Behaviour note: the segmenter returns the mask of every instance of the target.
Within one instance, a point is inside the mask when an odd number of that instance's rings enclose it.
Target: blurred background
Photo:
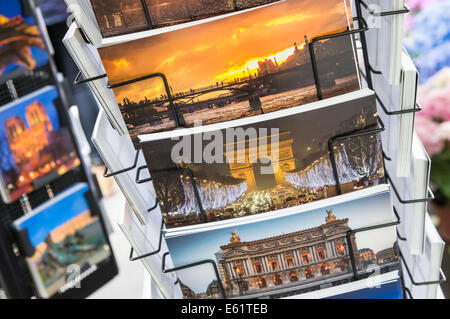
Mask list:
[[[450,271],[450,0],[407,0],[407,4],[411,12],[406,16],[404,45],[418,68],[420,75],[420,84],[418,92],[418,100],[422,107],[422,111],[416,114],[415,128],[430,156],[432,161],[431,173],[432,189],[437,198],[429,205],[429,211],[442,237],[447,242],[443,262],[443,269],[448,278]],[[450,284],[448,280],[443,286],[444,293],[448,299],[450,295]]]

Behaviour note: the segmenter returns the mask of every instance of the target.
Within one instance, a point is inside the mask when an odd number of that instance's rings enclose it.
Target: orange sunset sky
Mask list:
[[[267,58],[275,58],[281,64],[293,51],[295,41],[300,47],[304,42],[304,34],[310,39],[317,35],[338,30],[348,25],[345,0],[287,0],[230,17],[150,37],[98,49],[111,84],[162,71],[167,77],[170,85],[175,92],[212,85],[219,81],[225,81],[244,76],[255,73],[258,65],[257,61]],[[158,96],[164,92],[162,81],[157,78],[114,89],[118,102],[121,102],[125,96],[137,102],[146,96],[150,98]]]

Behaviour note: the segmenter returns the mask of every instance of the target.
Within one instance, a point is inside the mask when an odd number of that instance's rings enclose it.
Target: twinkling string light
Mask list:
[[[211,210],[224,208],[234,202],[246,192],[247,188],[247,184],[244,180],[238,183],[231,185],[227,185],[219,182],[204,180],[198,182],[196,181],[201,202],[204,210]],[[194,191],[194,187],[188,177],[180,177],[180,179],[184,192],[185,203],[174,213],[185,216],[199,213],[199,208]]]
[[[360,156],[354,156],[353,160],[354,164],[352,165],[344,142],[339,147],[335,147],[334,155],[340,183],[347,183],[354,182],[361,179],[367,179],[376,174],[380,166],[381,159],[380,155],[381,149],[381,145],[377,137],[375,142],[365,145],[365,149],[360,151]],[[309,189],[318,189],[330,186],[334,186],[336,182],[329,154],[313,162],[307,167],[301,171],[297,172],[290,172],[286,173],[285,178],[288,182],[296,186]]]
[[[358,172],[360,176],[369,177],[376,173],[380,165],[379,164],[381,156],[380,157],[381,151],[381,143],[378,136],[371,136],[370,138],[378,141],[374,143],[370,143],[366,146],[369,154],[379,155],[377,156],[366,156],[365,159],[360,161],[359,170]]]
[[[273,199],[279,196],[275,189],[262,191],[247,192],[248,186],[245,180],[233,180],[229,183],[225,182],[211,181],[206,179],[200,180],[195,179],[204,210],[219,210],[225,208],[230,208],[232,212],[239,214],[244,212],[252,214],[264,211],[268,211],[273,204]],[[374,136],[369,141],[363,140],[350,143],[348,141],[334,147],[334,154],[339,180],[341,184],[359,181],[377,183],[373,178],[382,167],[381,162],[381,144],[378,138]],[[302,171],[285,173],[285,178],[289,183],[298,187],[312,190],[336,185],[336,181],[330,158],[329,153],[313,162]],[[199,208],[191,181],[188,176],[180,177],[180,179],[184,194],[184,204],[171,214],[185,216],[199,213]]]

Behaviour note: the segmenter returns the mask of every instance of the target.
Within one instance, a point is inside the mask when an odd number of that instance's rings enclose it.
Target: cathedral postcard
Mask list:
[[[333,288],[367,278],[373,279],[370,288],[378,287],[378,275],[389,273],[398,278],[399,258],[397,243],[396,227],[392,225],[361,232],[361,228],[392,223],[395,219],[391,203],[388,185],[377,186],[381,191],[368,193],[366,189],[359,192],[366,193],[356,198],[344,195],[345,200],[337,200],[332,203],[310,210],[304,210],[284,215],[274,215],[268,218],[203,229],[202,231],[166,236],[167,245],[175,267],[186,266],[194,263],[199,266],[186,268],[176,273],[185,298],[209,299],[214,298],[280,298],[299,295],[324,289],[323,296],[327,288]]]
[[[381,140],[378,134],[369,134],[333,141],[335,137],[344,134],[376,129],[378,125],[377,110],[373,91],[365,89],[336,97],[281,111],[223,123],[139,136],[142,148],[165,221],[167,228],[189,227],[204,223],[221,223],[227,220],[288,209],[295,209],[299,206],[384,183],[384,168],[382,158]],[[149,174],[141,170],[142,179]]]
[[[8,203],[18,200],[21,196],[28,193],[80,165],[80,160],[68,130],[61,125],[56,104],[59,97],[56,87],[48,86],[42,89],[8,104],[0,108],[0,192],[4,201]]]
[[[348,30],[353,25],[345,0],[285,0],[227,17],[187,27],[100,47],[99,53],[122,115],[132,139],[137,147],[137,135],[172,130],[178,127],[193,127],[196,121],[201,121],[205,125],[264,114],[307,104],[318,100],[316,81],[320,82],[322,97],[326,98],[357,90],[360,86],[357,70],[353,39],[349,35],[320,40],[315,38]],[[313,65],[317,65],[317,74],[313,73]]]

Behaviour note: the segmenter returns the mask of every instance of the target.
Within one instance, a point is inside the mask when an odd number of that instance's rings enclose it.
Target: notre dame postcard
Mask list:
[[[385,182],[380,137],[376,134],[364,135],[333,142],[333,137],[357,131],[376,128],[378,124],[376,105],[372,90],[362,90],[299,107],[230,122],[144,135],[139,137],[167,228],[174,228],[209,222],[220,222],[225,220],[286,209],[335,196],[340,192],[336,185],[339,181],[341,193],[348,193]],[[332,169],[334,160],[336,172]],[[142,178],[147,177],[143,171]]]
[[[269,218],[222,226],[206,228],[200,231],[171,236],[167,233],[166,240],[175,267],[210,260],[196,267],[184,269],[177,274],[185,298],[198,298],[202,299],[217,298],[281,298],[341,285],[352,281],[355,271],[361,279],[373,274],[380,274],[397,271],[399,266],[396,229],[392,226],[360,232],[351,232],[360,228],[392,222],[395,218],[392,209],[388,187],[385,185],[376,187],[381,190],[376,192],[361,191],[359,197],[344,195],[345,200],[334,200],[332,204],[323,205],[315,209],[280,215],[274,214]]]
[[[61,125],[56,104],[59,97],[56,87],[48,86],[27,96],[3,106],[0,110],[0,192],[4,201],[9,203],[18,200],[23,194],[27,194],[40,186],[80,165],[80,160],[68,130]]]
[[[309,48],[313,45],[324,97],[334,96],[359,89],[352,38],[348,36],[313,42],[313,38],[317,36],[347,30],[350,24],[345,0],[286,0],[250,11],[184,28],[99,48],[100,55],[120,109],[133,141],[137,144],[137,135],[172,130],[177,126],[191,127],[200,119],[205,125],[272,112],[306,104],[317,100],[317,96]],[[161,78],[152,78],[121,85],[125,82],[156,73],[164,73],[168,82],[166,87]]]

